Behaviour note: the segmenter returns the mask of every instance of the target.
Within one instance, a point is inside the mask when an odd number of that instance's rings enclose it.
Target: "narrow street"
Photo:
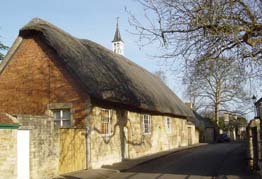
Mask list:
[[[251,175],[251,173],[247,171],[246,164],[245,166],[246,158],[245,149],[243,143],[224,143],[222,144],[214,144],[175,153],[137,166],[125,172],[117,173],[112,174],[109,178],[112,179],[160,179],[158,178],[165,179],[177,179],[181,178],[185,179],[198,178],[216,178],[229,179],[248,178],[246,179],[258,178]]]

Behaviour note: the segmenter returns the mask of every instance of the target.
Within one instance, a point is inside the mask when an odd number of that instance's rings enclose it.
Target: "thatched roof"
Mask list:
[[[78,39],[65,32],[57,27],[41,19],[36,18],[32,20],[20,30],[20,36],[29,35],[32,33],[36,33],[41,36],[44,42],[53,49],[69,71],[78,77],[85,87],[88,94],[92,97],[100,100],[104,100],[123,105],[127,105],[139,109],[180,116],[192,116],[192,112],[167,86],[157,77],[134,63],[123,56],[116,54],[100,45],[89,40]]]
[[[203,124],[205,128],[213,128],[216,126],[207,118],[202,117],[200,114],[193,110],[194,116],[194,118]]]

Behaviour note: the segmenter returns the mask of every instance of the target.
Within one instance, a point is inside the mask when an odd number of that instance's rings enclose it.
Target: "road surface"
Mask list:
[[[246,163],[246,159],[245,148],[243,143],[223,143],[221,144],[213,144],[175,153],[169,155],[137,166],[125,172],[117,173],[112,174],[109,178],[112,179],[206,179],[210,178],[215,179],[237,179],[242,178],[251,179],[255,178],[256,179],[259,177],[254,176],[247,170]]]

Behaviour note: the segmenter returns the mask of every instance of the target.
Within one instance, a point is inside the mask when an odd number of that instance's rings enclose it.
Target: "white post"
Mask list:
[[[30,135],[29,130],[18,130],[17,133],[17,179],[29,179],[30,177],[29,167],[30,165],[30,155],[29,151],[30,143]]]

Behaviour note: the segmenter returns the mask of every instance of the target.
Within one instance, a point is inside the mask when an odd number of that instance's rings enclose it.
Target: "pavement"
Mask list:
[[[64,174],[60,176],[58,176],[52,179],[104,179],[108,178],[114,174],[115,174],[126,171],[139,165],[145,164],[148,162],[159,159],[159,158],[173,154],[177,152],[179,152],[196,148],[207,145],[207,143],[199,143],[201,144],[190,145],[192,146],[181,147],[174,149],[157,153],[155,154],[145,156],[134,159],[130,159],[122,161],[123,162],[116,163],[112,165],[108,165],[104,166],[100,169],[93,169],[83,170],[75,172]]]

